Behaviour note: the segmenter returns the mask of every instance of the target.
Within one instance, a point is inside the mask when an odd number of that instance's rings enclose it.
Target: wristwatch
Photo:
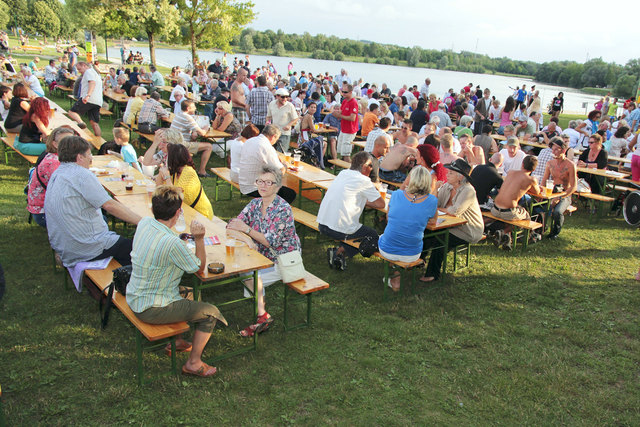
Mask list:
[[[247,232],[246,230],[245,234],[249,235],[251,230],[253,229],[249,226],[248,225]]]

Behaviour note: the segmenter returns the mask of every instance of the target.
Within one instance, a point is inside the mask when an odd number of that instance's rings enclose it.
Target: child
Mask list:
[[[137,160],[137,156],[135,150],[129,143],[129,132],[126,128],[116,127],[113,131],[114,140],[117,145],[121,146],[121,154],[124,161],[130,165],[141,171],[140,165]]]

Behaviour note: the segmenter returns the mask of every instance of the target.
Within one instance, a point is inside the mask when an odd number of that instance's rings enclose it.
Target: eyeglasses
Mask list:
[[[345,90],[341,91],[341,93],[346,94],[350,92],[348,91],[343,91]]]
[[[255,184],[259,186],[265,185],[268,187],[270,187],[274,185],[275,183],[275,181],[268,180],[256,179]]]

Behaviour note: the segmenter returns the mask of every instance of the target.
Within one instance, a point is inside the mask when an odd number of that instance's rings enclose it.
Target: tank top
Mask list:
[[[16,97],[14,97],[11,101],[5,124],[5,129],[12,129],[22,124],[22,120],[26,113],[27,112],[21,108],[20,103],[26,100]]]

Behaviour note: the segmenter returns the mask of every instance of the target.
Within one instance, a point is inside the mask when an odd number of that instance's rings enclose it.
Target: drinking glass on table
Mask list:
[[[294,167],[299,167],[301,158],[301,154],[295,154],[293,155],[294,163]]]
[[[381,197],[381,198],[385,199],[386,197],[387,192],[388,188],[388,184],[385,183],[381,183],[379,192]]]
[[[554,185],[554,181],[552,179],[548,179],[546,182],[546,191],[547,197],[550,197],[553,192]]]
[[[239,266],[236,261],[235,254],[235,247],[238,246],[238,241],[235,240],[237,239],[230,238],[225,241],[226,256],[231,259],[232,263],[233,261],[232,267],[234,268],[238,268]]]
[[[156,186],[154,182],[152,181],[147,181],[146,185],[146,189],[149,203],[149,208],[153,207],[152,206],[152,200],[153,194],[155,190]]]

